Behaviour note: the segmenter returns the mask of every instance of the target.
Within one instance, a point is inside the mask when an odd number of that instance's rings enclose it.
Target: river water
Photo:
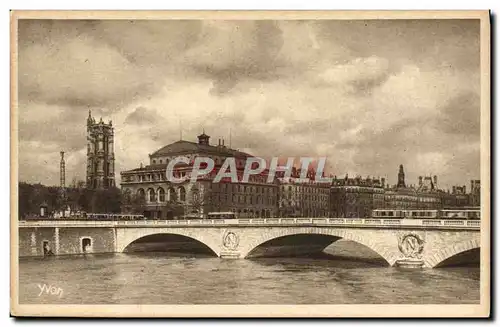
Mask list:
[[[19,285],[20,303],[25,304],[203,304],[387,304],[475,304],[479,303],[479,267],[461,267],[414,270],[409,271],[384,266],[369,261],[374,257],[364,248],[360,249],[356,243],[338,241],[339,245],[331,246],[325,251],[336,256],[322,256],[315,258],[266,258],[247,260],[224,260],[214,257],[157,253],[127,253],[103,255],[71,256],[45,258],[20,258]]]

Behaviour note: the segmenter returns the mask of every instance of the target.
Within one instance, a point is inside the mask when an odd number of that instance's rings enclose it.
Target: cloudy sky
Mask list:
[[[59,179],[59,151],[66,151],[67,182],[74,178],[85,180],[86,152],[86,119],[89,108],[97,119],[112,120],[115,127],[116,172],[135,168],[148,161],[148,154],[167,144],[178,140],[181,120],[183,139],[194,141],[203,128],[214,143],[224,136],[227,146],[231,127],[232,147],[261,156],[328,156],[327,169],[337,175],[385,176],[392,183],[396,183],[398,164],[404,164],[408,183],[416,183],[418,175],[438,174],[441,187],[468,183],[471,178],[479,178],[479,97],[480,85],[479,62],[479,20],[290,21],[85,21],[24,20],[19,22],[19,180],[56,185]]]

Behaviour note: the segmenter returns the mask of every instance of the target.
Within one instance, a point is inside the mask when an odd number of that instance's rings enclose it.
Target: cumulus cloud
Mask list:
[[[213,143],[222,138],[234,148],[260,156],[328,156],[327,169],[336,175],[353,174],[388,177],[389,181],[395,182],[399,164],[404,164],[410,181],[416,180],[418,174],[439,173],[442,185],[461,184],[479,175],[479,25],[476,21],[399,21],[56,21],[27,21],[20,24],[19,77],[20,179],[57,185],[59,153],[62,148],[67,150],[68,180],[75,176],[83,179],[85,172],[85,124],[88,110],[106,120],[112,119],[115,127],[115,153],[117,171],[134,168],[148,161],[148,155],[165,145],[181,138],[194,141],[204,128]]]

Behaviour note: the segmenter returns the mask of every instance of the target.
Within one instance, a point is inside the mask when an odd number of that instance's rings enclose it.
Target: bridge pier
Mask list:
[[[243,259],[240,252],[235,251],[224,251],[220,253],[219,256],[222,259]]]

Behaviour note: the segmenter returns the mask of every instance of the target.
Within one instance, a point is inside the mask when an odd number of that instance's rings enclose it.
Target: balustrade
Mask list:
[[[377,227],[384,228],[384,226],[439,227],[461,227],[479,229],[481,221],[477,220],[453,220],[421,219],[372,219],[350,218],[243,218],[239,219],[203,219],[181,220],[74,220],[62,220],[58,219],[50,220],[25,220],[19,221],[19,227],[44,227],[48,226],[59,227],[67,226],[72,227],[86,226],[93,227],[136,226],[159,226],[163,225],[188,226],[208,226],[215,225],[219,226],[228,225],[274,225],[278,224],[284,227],[288,226],[309,224],[325,226],[333,226],[338,225],[362,227]]]

